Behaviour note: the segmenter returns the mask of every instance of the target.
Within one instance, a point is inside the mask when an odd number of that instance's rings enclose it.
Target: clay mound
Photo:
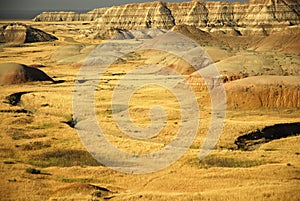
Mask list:
[[[135,30],[131,30],[115,28],[110,28],[112,29],[104,30],[99,30],[94,34],[92,38],[95,39],[105,39],[120,40],[135,39],[139,40],[140,39],[151,39],[163,34],[164,34],[168,31],[165,29],[158,29],[154,28],[148,29]]]
[[[134,39],[134,35],[131,32],[127,30],[115,29],[111,29],[109,32],[108,36],[111,36],[111,39],[115,40],[119,40]]]
[[[243,34],[240,31],[232,27],[223,27],[221,28],[210,28],[208,29],[210,33],[216,36],[217,37],[222,37],[222,35],[227,34],[225,35],[236,36],[240,36]]]
[[[198,42],[203,42],[207,43],[214,39],[209,33],[197,28],[196,26],[192,25],[175,25],[171,30],[182,34],[192,39],[197,41]]]
[[[226,90],[227,98],[227,109],[248,109],[271,108],[300,108],[300,76],[254,76],[230,82],[224,84]]]
[[[54,82],[54,80],[47,75],[47,74],[40,70],[36,68],[30,67],[23,64],[13,63],[4,63],[0,64],[0,85],[4,85],[19,84],[34,81],[49,81]]]
[[[163,34],[167,32],[167,30],[161,29],[145,29],[143,30],[128,30],[120,31],[120,33],[111,39],[151,39]]]
[[[0,28],[0,43],[16,43],[18,44],[36,42],[44,42],[56,40],[58,39],[54,36],[49,34],[43,31],[24,24],[18,23],[10,23],[12,24],[5,25],[1,27]]]
[[[259,51],[278,51],[282,52],[300,54],[300,31],[299,26],[294,26],[284,31],[272,34],[264,39],[256,45],[256,50]]]
[[[86,59],[88,55],[96,46],[95,45],[75,44],[71,44],[73,45],[68,45],[60,47],[54,52],[51,54],[49,59],[53,62],[55,62],[58,64],[68,64],[81,63]]]

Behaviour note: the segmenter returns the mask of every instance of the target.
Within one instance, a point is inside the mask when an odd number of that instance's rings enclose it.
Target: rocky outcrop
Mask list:
[[[108,9],[109,8],[97,8],[93,10],[86,13],[80,14],[80,20],[83,21],[93,21],[101,17]]]
[[[258,25],[262,26],[291,25],[299,24],[300,20],[300,6],[299,1],[295,0],[250,0],[249,5],[246,10],[245,14],[238,23],[238,25],[243,26],[247,26],[251,25],[254,26]]]
[[[142,30],[118,30],[118,32],[116,35],[112,35],[111,39],[119,40],[130,39],[152,39],[158,36],[166,33],[167,31],[168,30],[160,29],[146,29]]]
[[[208,21],[209,11],[206,5],[206,4],[198,2],[184,2],[182,3],[168,3],[167,5],[170,9],[171,10],[175,20],[176,25],[183,25],[181,24],[192,25],[202,27],[207,25]]]
[[[12,24],[5,25],[1,27],[0,28],[0,43],[15,43],[19,44],[24,43],[39,42],[43,42],[56,40],[58,39],[54,36],[49,34],[43,31],[24,24],[18,23],[10,23]]]
[[[252,47],[257,51],[276,51],[289,53],[300,54],[300,30],[299,26],[292,26],[294,27],[290,27],[287,29],[283,29],[266,37],[257,44]]]
[[[226,91],[226,105],[227,109],[231,110],[250,109],[250,110],[254,109],[269,108],[267,109],[290,108],[300,108],[300,89],[299,76],[255,76],[243,78],[244,77],[222,75],[219,77],[201,77],[196,73],[192,73],[187,79],[187,83],[182,83],[183,88],[187,84],[192,87],[194,91],[200,91],[204,92],[208,89],[213,89],[218,87],[225,82],[223,85]]]
[[[81,14],[70,12],[45,12],[36,17],[34,21],[63,21],[86,20],[96,20],[99,28],[139,29],[150,28],[159,28],[170,29],[174,26],[184,24],[189,25],[193,25],[197,27],[236,27],[241,29],[245,27],[257,27],[265,29],[276,26],[287,26],[300,24],[300,5],[298,0],[251,0],[248,2],[201,2],[195,1],[179,3],[171,3],[153,2],[137,4],[132,4],[96,9],[87,13]]]
[[[62,11],[60,12],[43,12],[37,16],[32,20],[37,21],[93,21],[99,18],[105,13],[108,8],[99,8],[95,9],[86,13],[67,12]]]
[[[103,29],[113,28],[126,29],[141,29],[150,28],[169,29],[175,26],[175,21],[170,9],[162,2],[150,2],[152,3],[134,4],[129,4],[121,6],[115,6],[109,9],[98,19],[97,24],[98,28]]]
[[[80,14],[75,12],[65,12],[61,11],[63,12],[44,12],[40,14],[34,18],[34,21],[77,21],[81,20],[80,18]]]

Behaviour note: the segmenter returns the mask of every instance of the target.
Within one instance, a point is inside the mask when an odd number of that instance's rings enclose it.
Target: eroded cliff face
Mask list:
[[[37,21],[93,21],[97,19],[103,15],[107,10],[109,8],[99,8],[95,9],[86,13],[67,12],[62,12],[64,11],[58,12],[43,12],[37,16],[32,20]]]
[[[80,19],[80,15],[79,13],[71,12],[65,12],[61,11],[63,12],[44,12],[40,14],[34,18],[34,21],[79,21]]]
[[[175,26],[175,21],[171,11],[164,3],[160,2],[150,2],[152,3],[135,4],[131,4],[120,6],[115,6],[109,9],[102,15],[97,22],[98,26],[99,27],[103,28],[107,28],[132,29],[158,28],[163,29],[169,29]]]
[[[287,77],[281,76],[268,76],[254,77],[256,76],[244,79],[238,80],[231,82],[225,84],[226,93],[227,99],[227,109],[242,109],[249,108],[247,109],[270,108],[300,108],[300,95],[299,76],[291,76]]]
[[[44,42],[57,40],[58,39],[54,36],[43,31],[21,23],[11,23],[0,27],[0,43],[10,43],[19,44],[37,42]]]
[[[93,21],[97,19],[97,24],[102,27],[134,29],[147,28],[162,28],[169,29],[176,25],[183,25],[181,24],[194,25],[200,27],[209,27],[230,26],[238,27],[261,26],[267,27],[270,26],[295,25],[300,23],[300,5],[298,0],[251,0],[248,2],[200,2],[196,1],[177,3],[171,3],[153,2],[137,4],[132,4],[95,9],[87,13],[81,14],[70,12],[44,12],[36,17],[34,21]]]

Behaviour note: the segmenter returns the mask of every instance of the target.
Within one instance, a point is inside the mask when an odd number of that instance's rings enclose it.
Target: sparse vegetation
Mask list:
[[[54,125],[50,123],[43,123],[39,124],[35,126],[30,126],[27,128],[35,130],[42,129],[47,129],[53,127]]]
[[[221,156],[211,155],[204,158],[204,159],[199,161],[199,159],[190,161],[191,164],[193,165],[197,165],[202,168],[218,167],[235,168],[245,168],[257,166],[264,164],[265,164],[265,162],[257,160],[253,160],[241,159],[225,157]]]
[[[57,180],[65,183],[99,183],[100,181],[101,180],[90,178],[60,178]]]
[[[60,181],[66,183],[103,183],[107,184],[114,183],[115,181],[114,179],[108,178],[94,179],[96,178],[71,178],[61,177],[63,178],[58,178],[57,181]]]
[[[55,150],[57,151],[46,152],[36,156],[29,160],[29,163],[36,166],[43,167],[58,166],[62,167],[81,166],[97,166],[102,165],[92,157],[87,151],[77,150]]]
[[[51,143],[50,142],[46,142],[36,141],[35,142],[31,142],[27,144],[19,145],[16,147],[21,148],[21,150],[27,151],[34,150],[38,150],[51,147]]]
[[[276,151],[278,149],[274,148],[265,148],[264,151]]]
[[[24,129],[14,129],[16,128],[8,130],[8,135],[10,135],[10,137],[14,140],[27,139],[31,139],[31,136],[27,135],[29,134],[26,134]]]

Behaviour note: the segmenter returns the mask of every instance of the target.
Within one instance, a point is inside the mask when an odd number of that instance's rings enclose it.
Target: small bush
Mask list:
[[[101,191],[97,190],[93,192],[92,195],[93,196],[98,198],[102,196],[103,194]]]
[[[62,123],[65,123],[71,127],[72,128],[74,128],[77,122],[73,117],[73,115],[66,115],[63,117],[67,120]]]
[[[27,173],[34,174],[41,174],[41,171],[34,168],[27,168],[26,171]]]
[[[15,162],[11,161],[4,161],[4,164],[15,164]]]
[[[272,148],[265,148],[264,151],[276,151],[278,149]]]

